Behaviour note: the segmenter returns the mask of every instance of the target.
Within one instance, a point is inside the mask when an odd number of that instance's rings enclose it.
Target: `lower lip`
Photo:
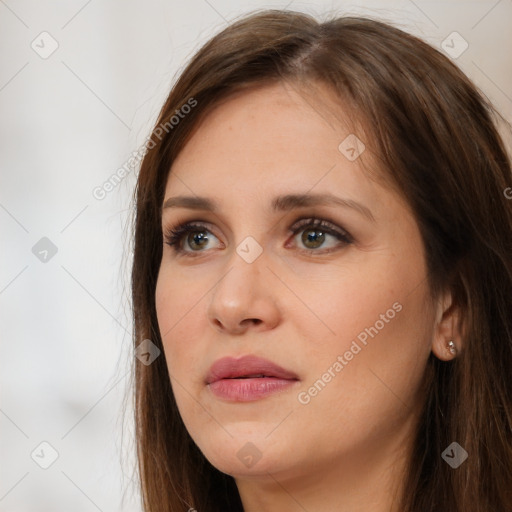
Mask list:
[[[260,378],[232,379],[223,379],[210,383],[209,387],[213,394],[220,398],[231,401],[240,402],[253,401],[261,399],[272,394],[280,392],[294,385],[299,381],[286,379],[266,377]]]

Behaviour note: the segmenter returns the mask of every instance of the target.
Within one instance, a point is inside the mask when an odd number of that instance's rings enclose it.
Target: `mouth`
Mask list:
[[[260,374],[258,375],[251,375],[236,377],[228,377],[231,379],[236,379],[234,378],[240,379],[255,378],[259,378],[272,377],[274,376]]]
[[[220,359],[213,364],[206,378],[205,383],[212,393],[218,398],[233,402],[244,402],[258,400],[275,393],[280,392],[299,382],[298,375],[268,360],[252,356],[245,356],[237,359],[230,357]]]
[[[210,384],[222,379],[254,379],[273,378],[287,380],[298,380],[298,376],[294,373],[268,360],[254,356],[249,355],[239,358],[227,357],[217,360],[211,367],[206,379],[206,384]]]

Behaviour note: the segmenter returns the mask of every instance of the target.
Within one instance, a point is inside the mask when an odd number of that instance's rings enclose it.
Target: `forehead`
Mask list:
[[[206,115],[173,164],[168,180],[166,194],[185,194],[209,195],[218,197],[258,193],[262,197],[290,191],[301,193],[311,190],[315,192],[342,192],[348,196],[352,194],[375,205],[381,204],[383,189],[367,176],[362,164],[373,165],[371,146],[361,133],[353,133],[358,121],[349,115],[326,87],[318,86],[313,93],[281,82],[238,93],[225,99]],[[362,150],[361,156],[354,159],[354,151],[350,152],[351,146],[358,152]]]

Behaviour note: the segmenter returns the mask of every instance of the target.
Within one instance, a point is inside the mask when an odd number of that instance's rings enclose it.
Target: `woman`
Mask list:
[[[506,195],[512,183],[510,161],[496,129],[493,108],[450,59],[418,39],[382,22],[348,16],[321,23],[302,13],[267,11],[244,17],[213,38],[191,60],[170,93],[151,136],[138,179],[132,283],[136,345],[147,339],[164,353],[149,364],[136,364],[136,428],[145,511],[429,511],[512,511],[512,261],[512,204]]]

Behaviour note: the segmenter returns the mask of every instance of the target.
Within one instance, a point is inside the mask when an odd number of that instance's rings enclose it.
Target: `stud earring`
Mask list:
[[[452,355],[456,355],[457,354],[457,350],[455,344],[453,340],[450,340],[448,343],[448,348],[450,352]]]

